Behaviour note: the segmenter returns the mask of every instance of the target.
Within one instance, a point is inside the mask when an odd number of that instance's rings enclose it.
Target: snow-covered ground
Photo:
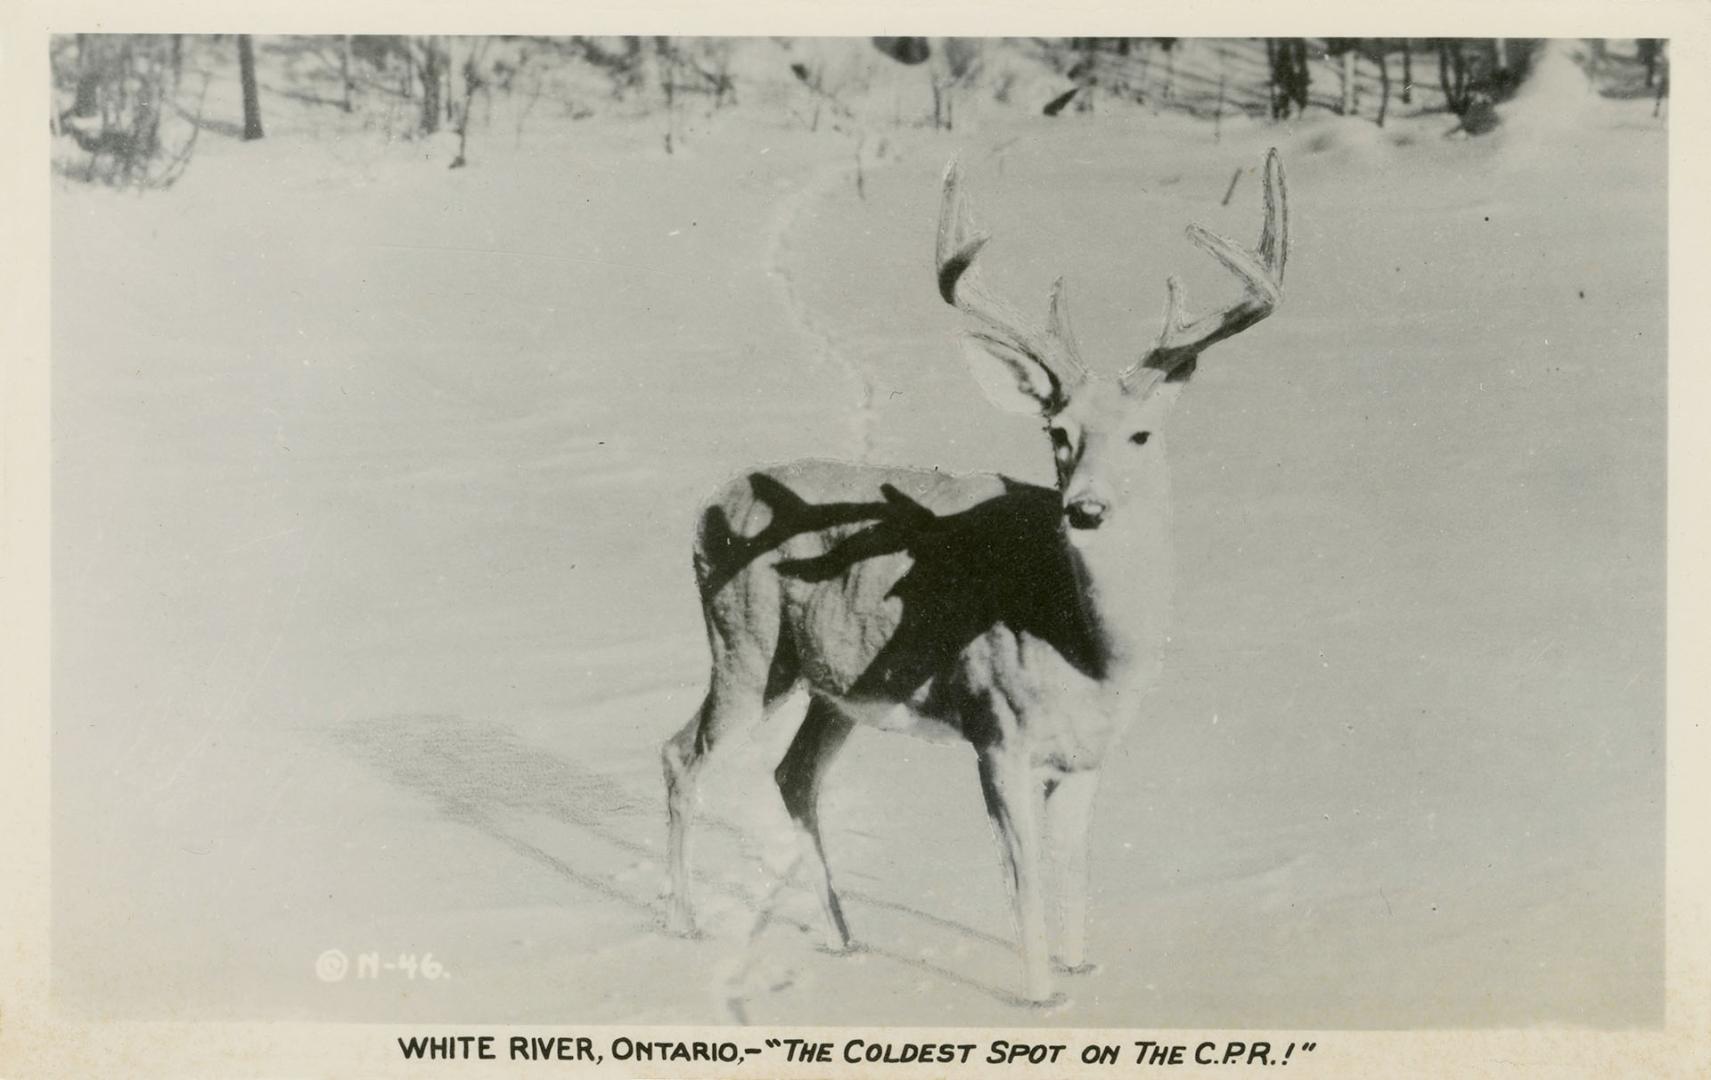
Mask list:
[[[1108,110],[1056,119],[995,111],[950,133],[898,127],[858,152],[849,136],[734,110],[664,155],[655,122],[534,123],[527,138],[472,138],[472,166],[293,129],[277,95],[270,138],[248,146],[207,134],[178,186],[140,197],[60,182],[53,203],[54,972],[57,1001],[78,1017],[700,1022],[1379,1027],[1657,1023],[1662,1010],[1666,138],[1647,101],[1607,103],[1555,78],[1492,136],[1448,139],[1442,115],[1377,127],[1328,117],[1277,127]],[[1208,354],[1175,421],[1177,619],[1166,674],[1109,768],[1095,816],[1091,952],[1103,964],[1049,1014],[1018,1007],[1013,931],[969,751],[860,731],[828,782],[826,840],[862,953],[825,956],[807,883],[788,880],[764,746],[731,756],[710,782],[700,855],[704,940],[662,931],[664,811],[656,748],[699,702],[706,657],[687,553],[696,503],[738,468],[804,454],[1050,476],[1049,452],[1031,423],[989,409],[962,367],[929,267],[939,171],[954,152],[996,237],[986,257],[995,285],[1042,308],[1050,279],[1069,274],[1089,356],[1117,367],[1155,333],[1168,271],[1205,303],[1229,285],[1181,236],[1190,220],[1252,239],[1263,149],[1276,144],[1288,162],[1294,241],[1285,306],[1264,325]],[[317,978],[316,959],[331,948],[389,963],[430,955],[451,977]]]

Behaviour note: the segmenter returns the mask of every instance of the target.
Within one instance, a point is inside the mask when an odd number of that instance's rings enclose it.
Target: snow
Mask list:
[[[1536,136],[1569,89],[1546,68],[1491,138],[1447,139],[1441,114],[1374,127],[1330,118],[1275,127],[1111,110],[1047,119],[994,109],[952,134],[899,126],[878,140],[737,111],[691,125],[670,157],[652,120],[532,121],[526,137],[471,133],[471,167],[448,172],[448,144],[317,136],[280,118],[259,145],[206,137],[178,186],[139,197],[58,182],[53,207],[55,995],[90,1018],[327,1018],[432,1021],[1383,1027],[1656,1023],[1662,1010],[1665,136],[1648,100],[1588,103]],[[829,454],[1051,479],[1035,425],[988,409],[965,373],[928,271],[939,170],[958,153],[991,243],[993,285],[1042,312],[1050,279],[1070,275],[1086,353],[1116,368],[1155,333],[1169,271],[1204,304],[1228,286],[1181,235],[1188,221],[1244,236],[1258,226],[1258,163],[1274,143],[1288,162],[1294,242],[1285,305],[1270,322],[1207,355],[1174,423],[1178,615],[1166,674],[1108,770],[1095,815],[1090,951],[1102,970],[1067,982],[1071,1003],[1049,1014],[1019,1007],[1013,931],[968,751],[860,731],[828,781],[826,841],[861,953],[821,954],[815,900],[790,869],[763,745],[717,766],[699,839],[703,940],[662,932],[664,812],[656,748],[698,703],[706,660],[687,554],[694,508],[723,477],[754,463]],[[317,980],[315,958],[328,950],[435,958],[453,977]]]

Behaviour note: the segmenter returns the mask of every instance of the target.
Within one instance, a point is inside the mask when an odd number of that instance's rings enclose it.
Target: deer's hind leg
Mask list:
[[[764,595],[763,583],[752,580],[735,582],[705,604],[712,661],[708,693],[686,725],[664,743],[661,751],[669,820],[667,856],[672,892],[666,927],[674,933],[694,934],[691,876],[690,824],[698,803],[697,778],[710,753],[728,737],[757,727],[773,705],[799,681],[789,648],[780,648],[780,615],[774,598]]]
[[[689,825],[697,801],[696,778],[705,753],[705,745],[700,737],[700,730],[708,724],[705,718],[714,705],[714,695],[710,692],[687,724],[663,744],[661,754],[667,796],[668,824],[667,860],[671,886],[671,898],[667,914],[667,929],[673,933],[691,935],[695,933],[692,900],[689,887],[690,876]]]
[[[827,923],[826,948],[837,953],[849,950],[851,940],[841,906],[831,881],[818,822],[818,805],[824,773],[850,734],[854,724],[817,695],[811,699],[805,716],[791,744],[773,773],[787,810],[796,829],[799,847],[818,895]]]

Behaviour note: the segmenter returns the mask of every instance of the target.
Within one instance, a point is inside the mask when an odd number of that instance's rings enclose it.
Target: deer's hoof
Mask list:
[[[1058,974],[1073,976],[1085,976],[1099,973],[1102,969],[1101,965],[1091,962],[1084,962],[1072,965],[1058,961],[1054,961],[1054,969]]]
[[[1069,997],[1064,992],[1049,992],[1042,996],[1031,995],[1023,1000],[1023,1004],[1033,1011],[1041,1013],[1050,1013],[1061,1009],[1069,1004]]]

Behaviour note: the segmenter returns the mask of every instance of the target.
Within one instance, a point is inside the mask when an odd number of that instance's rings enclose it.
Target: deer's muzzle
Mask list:
[[[1064,511],[1066,519],[1071,528],[1079,530],[1090,530],[1098,528],[1103,522],[1109,511],[1108,504],[1096,498],[1083,497],[1075,499],[1067,503]]]

